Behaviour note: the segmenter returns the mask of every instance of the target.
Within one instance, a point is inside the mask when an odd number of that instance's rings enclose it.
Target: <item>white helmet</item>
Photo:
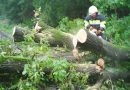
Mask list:
[[[91,15],[97,12],[98,12],[98,10],[96,6],[92,5],[93,6],[90,6],[88,11],[89,15]]]

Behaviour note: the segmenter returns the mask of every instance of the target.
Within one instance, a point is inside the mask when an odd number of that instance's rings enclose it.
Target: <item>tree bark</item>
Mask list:
[[[41,32],[42,33],[34,32],[32,33],[33,35],[32,39],[33,38],[35,42],[40,43],[47,43],[51,46],[65,46],[69,48],[73,49],[73,44],[72,39],[73,41],[73,35],[68,33],[66,33],[53,29],[49,29],[49,30]],[[23,29],[25,28],[18,27],[14,27],[13,32],[12,36],[13,35],[14,42],[18,42],[26,40],[25,39],[25,35],[29,34],[30,33],[32,32],[28,30]]]
[[[52,30],[45,31],[41,33],[35,33],[34,36],[34,41],[37,42],[47,43],[51,46],[53,47],[58,46],[65,46],[70,49],[73,49],[73,44],[72,39],[73,41],[73,35],[71,34],[62,32],[57,30],[51,29]]]
[[[13,33],[12,34],[14,43],[15,42],[19,42],[24,41],[24,37],[25,33],[24,35],[24,29],[19,27],[16,27],[16,25],[13,29]]]
[[[76,49],[76,47],[80,49],[78,50],[91,51],[95,53],[101,54],[109,57],[113,59],[114,60],[130,61],[130,48],[124,48],[120,46],[115,45],[109,42],[108,42],[101,38],[98,38],[98,37],[94,35],[89,32],[85,31],[86,30],[81,29],[77,34],[73,40],[74,43],[73,43],[75,47]],[[84,37],[85,37],[85,40],[83,40],[83,43],[81,37],[78,36],[81,36],[83,34],[86,33]],[[77,44],[76,42],[77,40]]]
[[[107,56],[114,60],[126,61],[130,61],[130,48],[124,48],[120,46],[112,44],[113,43],[108,42],[103,39],[99,38],[96,36],[95,36],[89,32],[86,31],[82,29],[80,30],[79,31],[76,35],[71,35],[73,34],[65,33],[54,29],[50,29],[52,30],[45,31],[41,33],[35,33],[34,36],[34,41],[38,42],[47,43],[51,45],[49,46],[66,46],[66,47],[71,49],[78,48],[80,50],[87,51],[91,51],[98,54],[103,54],[101,55]],[[17,37],[14,37],[14,40],[18,38]],[[23,33],[22,35],[21,33],[22,36],[20,37],[23,37]],[[19,36],[21,35],[20,34],[18,35]],[[16,29],[15,31],[17,31]],[[15,34],[13,35],[15,36]]]
[[[100,76],[101,74],[100,80],[101,79],[105,80],[109,79],[114,80],[120,79],[123,79],[129,82],[130,82],[130,72],[128,71],[121,70],[117,69],[109,68],[111,69],[107,68],[107,70],[102,70],[98,68],[100,67],[96,64],[72,64],[70,65],[75,67],[73,68],[77,71],[75,72],[80,72],[90,74],[90,77],[92,74],[92,79],[94,74],[95,74]],[[29,61],[27,60],[32,60],[30,59],[21,57],[13,56],[10,58],[8,56],[3,58],[8,60],[0,64],[0,71],[1,75],[3,73],[18,73],[23,71],[24,67],[24,65]],[[52,69],[51,68],[43,71],[45,71],[46,74],[46,70],[48,72],[51,72]],[[69,71],[68,69],[67,71]]]

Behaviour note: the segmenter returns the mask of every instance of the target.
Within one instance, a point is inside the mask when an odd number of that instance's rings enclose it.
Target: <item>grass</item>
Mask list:
[[[11,33],[12,32],[13,24],[10,24],[8,19],[0,19],[0,31],[7,32],[7,33]]]

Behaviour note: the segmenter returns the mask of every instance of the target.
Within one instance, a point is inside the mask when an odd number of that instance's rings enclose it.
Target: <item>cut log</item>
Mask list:
[[[14,26],[12,34],[13,40],[14,42],[18,42],[25,41],[26,34],[27,35],[29,35],[34,33],[32,30],[26,27],[24,28],[18,26]]]
[[[33,34],[35,35],[31,38],[33,38],[35,42],[40,43],[47,43],[51,46],[65,46],[72,49],[73,47],[73,43],[72,45],[73,41],[72,42],[73,38],[73,35],[71,34],[62,32],[54,29],[50,29],[50,30],[42,32],[43,33],[39,33],[35,32]],[[17,42],[24,41],[25,37],[24,36],[29,33],[29,31],[24,29],[25,28],[18,27],[14,27],[12,37],[13,35],[14,41],[15,42]]]
[[[76,47],[80,49],[78,50],[91,51],[95,53],[101,54],[105,56],[107,56],[114,60],[120,60],[125,61],[123,60],[130,61],[130,49],[128,48],[124,48],[114,45],[113,44],[95,36],[90,33],[85,31],[86,30],[81,30],[74,36],[70,34],[61,32],[54,30],[52,31],[54,32],[50,31],[49,31],[50,33],[46,35],[46,32],[42,33],[40,33],[36,34],[36,37],[38,37],[38,40],[41,39],[44,41],[45,37],[47,40],[45,41],[48,41],[51,46],[57,46],[57,45],[61,46],[65,45],[70,48],[72,49],[73,47],[74,51],[73,49],[74,54],[77,58],[78,60],[78,53],[76,56],[75,52],[76,53],[75,51],[77,49],[75,49]],[[41,34],[43,35],[38,35]],[[86,38],[83,38],[84,37]]]
[[[34,41],[36,42],[40,42],[47,43],[51,46],[53,47],[58,46],[65,46],[70,49],[73,49],[73,40],[72,42],[73,38],[73,35],[68,33],[60,32],[62,31],[54,30],[52,28],[52,30],[41,32],[43,33],[35,33],[34,37]]]
[[[125,72],[125,70],[121,70],[112,68],[106,68],[108,69],[104,70],[102,74],[103,74],[102,79],[105,80],[109,80],[107,79],[115,81],[119,79],[122,79],[127,82],[130,82],[130,72],[126,70]]]
[[[36,31],[37,32],[41,32],[42,27],[40,25],[39,27],[39,22],[37,22],[34,28]]]
[[[130,48],[124,48],[113,44],[104,40],[105,39],[99,38],[98,37],[94,35],[89,32],[88,32],[83,29],[82,28],[76,36],[75,34],[76,38],[73,39],[73,44],[74,44],[73,46],[78,48],[79,46],[80,50],[88,51],[86,50],[91,51],[92,51],[92,52],[104,55],[109,57],[113,59],[114,60],[130,61]],[[83,36],[81,35],[86,35],[85,38],[87,40],[82,40],[85,41],[84,43],[80,40],[83,38],[79,36]],[[76,42],[77,40],[77,44]],[[84,34],[85,33],[87,34]]]
[[[72,64],[70,65],[75,67],[73,68],[77,71],[75,72],[79,72],[86,73],[92,75],[96,73],[98,74],[96,75],[100,75],[101,73],[101,77],[100,78],[104,80],[110,79],[113,80],[124,79],[126,81],[130,82],[130,73],[129,71],[119,70],[120,69],[107,68],[107,70],[103,70],[103,72],[97,64]],[[6,56],[8,57],[4,56],[6,57],[1,57],[8,60],[6,61],[5,59],[5,62],[1,63],[0,66],[0,71],[1,75],[3,73],[18,73],[23,71],[24,67],[24,66],[27,62],[27,61],[32,59],[20,57],[14,56]],[[52,69],[50,68],[51,69],[44,70],[46,74],[46,70],[48,72],[51,72]],[[69,71],[68,69],[67,71]]]
[[[77,41],[79,41],[81,43],[85,43],[85,42],[87,39],[87,33],[84,31],[86,30],[80,29],[78,33],[76,35]]]
[[[16,56],[4,56],[0,55],[1,62],[0,66],[0,70],[5,71],[7,73],[10,71],[13,71],[10,69],[17,70],[16,72],[19,70],[20,71],[23,70],[24,64],[25,64],[29,61],[31,61],[31,58],[22,57]],[[95,64],[73,64],[75,69],[77,72],[90,73],[94,73],[98,72],[99,74],[100,70],[98,67],[99,67],[99,66]],[[6,69],[5,68],[9,70],[9,71],[5,70],[2,69]],[[20,68],[20,70],[18,69]],[[52,70],[51,68],[50,70]],[[18,67],[15,67],[16,66]]]
[[[52,30],[45,31],[41,33],[35,33],[34,36],[34,41],[38,42],[42,42],[50,44],[50,46],[66,46],[68,48],[72,49],[79,48],[79,50],[90,51],[95,52],[93,53],[101,54],[105,56],[107,56],[114,60],[126,61],[130,61],[130,48],[125,48],[118,46],[106,41],[106,40],[101,39],[103,38],[98,38],[98,37],[94,35],[89,32],[88,32],[83,29],[79,30],[79,32],[75,35],[71,35],[73,34],[65,33],[54,29],[50,29]],[[15,33],[12,35],[14,36],[14,40],[18,41],[23,40],[24,40],[24,36],[23,36],[24,34],[22,32],[24,31],[20,31],[18,29],[18,32],[21,32],[19,33],[17,33],[17,28],[16,30],[15,28]]]
[[[12,35],[15,43],[16,42],[24,41],[24,31],[23,33],[24,30],[22,28],[14,26],[16,27],[13,28],[13,32]]]

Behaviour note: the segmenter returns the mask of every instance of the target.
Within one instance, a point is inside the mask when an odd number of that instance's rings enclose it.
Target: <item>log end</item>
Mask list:
[[[22,28],[15,26],[13,29],[13,33],[12,34],[14,42],[17,42],[24,41],[24,33],[22,29]]]
[[[86,29],[80,29],[76,36],[78,41],[81,43],[84,43],[87,39],[87,34],[85,30]]]

